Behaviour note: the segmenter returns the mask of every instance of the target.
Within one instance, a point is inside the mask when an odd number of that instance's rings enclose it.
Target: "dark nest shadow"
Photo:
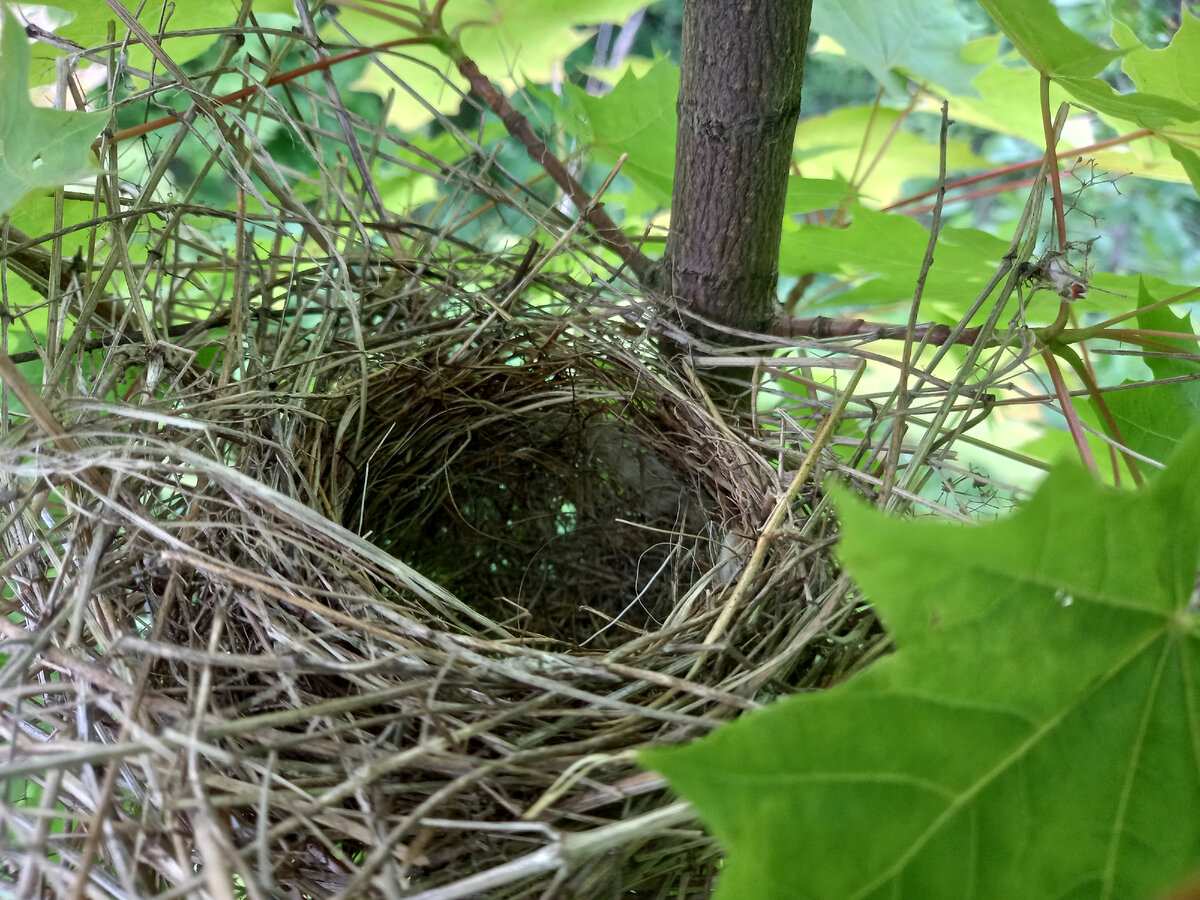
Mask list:
[[[497,338],[447,364],[429,355],[385,367],[369,383],[365,408],[350,402],[341,416],[362,416],[362,436],[355,449],[347,435],[329,450],[329,483],[338,487],[340,522],[417,568],[506,627],[560,646],[611,647],[633,635],[658,630],[683,595],[717,561],[728,523],[739,519],[721,490],[721,454],[709,452],[708,469],[693,462],[713,435],[703,433],[702,418],[684,404],[664,404],[641,361],[610,349],[602,356],[581,352],[583,340],[534,341],[517,335]]]

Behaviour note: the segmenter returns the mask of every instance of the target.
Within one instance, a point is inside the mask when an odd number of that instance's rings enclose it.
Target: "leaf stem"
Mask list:
[[[1058,138],[1057,132],[1051,117],[1049,91],[1051,80],[1047,73],[1042,73],[1040,85],[1040,100],[1046,151],[1047,168],[1051,178],[1054,215],[1058,236],[1058,247],[1061,249],[1066,247],[1066,236],[1065,213],[1063,205],[1060,172],[1056,160],[1055,149]]]
[[[1061,410],[1065,418],[1081,459],[1089,470],[1098,475],[1098,467],[1092,453],[1081,421],[1070,399],[1070,395],[1052,350],[1048,346],[1042,350],[1042,356],[1045,362],[1057,395],[1060,401]]]
[[[1011,164],[950,182],[946,187],[949,191],[1040,166],[1046,160],[1044,155],[1039,158]],[[1154,132],[1148,129],[1143,129],[1075,148],[1068,148],[1054,153],[1055,160],[1075,155],[1083,155],[1110,147],[1129,143],[1138,139],[1154,136]],[[916,202],[937,193],[939,189],[935,187],[901,199],[883,208],[883,211],[891,211]],[[1017,190],[1027,182],[1011,182],[1002,186],[996,190],[1010,189]],[[955,200],[965,199],[956,195]]]

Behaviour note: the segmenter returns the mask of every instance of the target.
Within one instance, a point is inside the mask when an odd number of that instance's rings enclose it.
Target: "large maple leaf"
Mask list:
[[[1200,441],[1193,437],[1148,489],[1134,493],[1106,488],[1076,466],[1057,468],[1030,502],[1006,521],[977,527],[890,518],[838,492],[844,531],[840,554],[895,640],[897,651],[839,687],[819,694],[796,696],[743,718],[692,745],[646,751],[641,757],[692,803],[729,853],[716,893],[720,898],[893,898],[1023,898],[1143,898],[1155,896],[1200,865],[1200,621],[1195,595],[1200,529]]]

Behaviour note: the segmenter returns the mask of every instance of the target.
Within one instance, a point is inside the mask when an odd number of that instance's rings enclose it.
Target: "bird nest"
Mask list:
[[[638,769],[636,749],[695,738],[776,696],[840,679],[878,639],[874,621],[851,602],[827,551],[835,529],[813,481],[800,490],[773,531],[763,532],[813,434],[798,417],[760,423],[716,407],[684,359],[665,359],[629,301],[554,275],[526,278],[528,300],[508,282],[481,288],[462,258],[363,285],[351,315],[318,278],[301,307],[223,323],[233,337],[181,336],[173,343],[111,343],[102,369],[127,379],[121,404],[62,395],[48,412],[61,429],[35,417],[9,429],[0,454],[5,601],[6,875],[22,891],[81,896],[487,897],[708,895],[720,851],[654,773]]]

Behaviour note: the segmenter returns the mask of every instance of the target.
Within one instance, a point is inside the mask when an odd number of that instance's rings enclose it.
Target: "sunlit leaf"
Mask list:
[[[644,0],[594,0],[585,4],[569,0],[456,0],[444,6],[443,22],[448,31],[459,33],[464,52],[475,61],[483,73],[508,92],[526,82],[549,82],[559,61],[589,38],[588,26],[606,22],[620,22],[645,5]],[[442,53],[431,46],[402,47],[402,55],[388,60],[392,75],[372,65],[355,86],[395,98],[389,109],[390,122],[410,131],[427,123],[436,112],[456,112],[468,85]],[[338,12],[339,23],[366,45],[412,36],[411,31],[389,23],[385,9],[347,5]]]
[[[1168,47],[1161,50],[1151,50],[1145,47],[1125,25],[1118,23],[1114,25],[1113,36],[1120,47],[1128,51],[1122,60],[1122,67],[1139,91],[1174,99],[1193,107],[1200,103],[1200,45],[1200,20],[1185,7],[1181,11],[1181,22]]]
[[[590,159],[608,166],[614,165],[622,154],[628,155],[620,173],[648,198],[642,205],[667,207],[671,200],[675,159],[676,127],[675,110],[679,87],[679,69],[664,57],[659,59],[640,77],[628,72],[607,95],[596,97],[573,85],[564,85],[564,91],[570,98],[570,112],[578,124],[577,133],[588,146]]]
[[[439,182],[436,177],[439,165],[459,166],[475,154],[474,149],[465,143],[459,133],[447,131],[430,138],[415,136],[396,150],[396,156],[404,165],[388,166],[376,181],[386,207],[393,210],[412,209],[438,196]],[[503,125],[495,119],[489,119],[481,130],[474,135],[480,146],[488,147],[495,139],[508,135]]]
[[[948,84],[968,85],[978,68],[962,59],[961,50],[971,35],[972,27],[952,5],[940,0],[898,0],[882,4],[875,0],[815,0],[812,12],[812,30],[831,38],[850,56],[866,67],[881,84],[896,92],[903,91],[903,82],[893,71],[900,68],[918,79]]]
[[[1112,60],[1122,56],[1122,51],[1107,50],[1096,45],[1063,24],[1051,0],[980,0],[980,4],[1027,61],[1041,73],[1057,77],[1085,78],[1099,74]]]
[[[858,106],[841,108],[826,114],[803,118],[796,131],[794,157],[801,173],[807,178],[830,179],[839,178],[850,179],[857,173],[862,194],[883,206],[901,197],[907,182],[914,178],[935,179],[938,171],[939,147],[911,131],[897,130],[901,112],[893,109]],[[947,147],[948,171],[974,170],[988,166],[987,162],[973,152],[969,143],[951,135]]]
[[[0,40],[0,90],[4,91],[0,105],[0,215],[10,210],[28,193],[38,188],[58,187],[97,171],[90,148],[93,141],[108,124],[109,116],[105,113],[83,113],[35,107],[30,101],[27,87],[31,55],[26,33],[6,6],[3,12],[4,27]]]
[[[837,296],[837,302],[857,305],[894,304],[906,305],[911,301],[930,234],[921,224],[904,215],[883,213],[853,204],[847,207],[848,225],[804,225],[783,235],[780,257],[780,273],[799,275],[811,272],[824,272],[863,281],[852,290]],[[966,310],[993,274],[1009,246],[1003,241],[976,229],[942,229],[934,263],[927,280],[923,300],[941,309],[945,317],[955,318]]]
[[[1122,67],[1140,92],[1170,99],[1191,110],[1193,114],[1177,116],[1178,120],[1163,128],[1159,136],[1168,143],[1172,157],[1180,163],[1192,183],[1200,190],[1200,159],[1194,150],[1200,143],[1200,128],[1195,124],[1200,112],[1200,45],[1200,20],[1185,8],[1181,12],[1181,23],[1167,48],[1160,50],[1149,50],[1123,25],[1114,25],[1113,36],[1120,46],[1129,51],[1122,61]]]
[[[230,0],[219,2],[176,2],[172,0],[119,0],[152,36],[228,26],[236,22],[241,4]],[[128,31],[128,27],[122,23],[105,2],[90,0],[53,0],[52,5],[69,13],[73,17],[68,24],[57,30],[57,35],[86,47],[100,46],[108,42],[109,24],[115,22],[115,33],[120,40]],[[219,39],[219,35],[208,33],[165,38],[161,44],[173,61],[181,64],[200,55]],[[143,71],[162,71],[161,62],[157,62],[151,50],[135,39],[121,49],[128,54],[128,65]],[[295,13],[292,0],[255,0],[254,11],[259,16],[271,13]],[[60,52],[40,44],[39,55]],[[46,83],[53,80],[53,68]]]
[[[1117,25],[1113,32],[1121,47],[1113,52],[1096,46],[1064,25],[1049,0],[981,0],[981,4],[1035,70],[1049,76],[1077,101],[1111,120],[1156,132],[1156,137],[1168,142],[1171,154],[1182,166],[1193,183],[1200,187],[1200,166],[1192,147],[1200,130],[1191,124],[1200,120],[1194,60],[1200,41],[1193,17],[1185,11],[1183,24],[1169,48],[1162,51],[1147,51],[1127,29]],[[1134,57],[1125,68],[1140,90],[1120,95],[1108,82],[1095,76],[1112,60],[1127,54]],[[1146,165],[1141,153],[1125,159],[1144,163],[1140,166],[1120,167],[1121,159],[1110,151],[1103,161],[1122,170],[1171,177],[1171,170],[1164,173]],[[1031,90],[1022,92],[1032,107],[1041,110]]]
[[[972,82],[972,94],[961,92],[955,84],[931,84],[931,90],[950,101],[950,114],[955,121],[1023,139],[1038,148],[1045,144],[1039,97],[1040,75],[1028,66],[1014,65],[1011,56],[998,56],[999,35],[973,41],[970,51],[972,57],[985,65]],[[1098,151],[1088,151],[1085,159],[1092,160],[1102,169],[1116,173],[1141,175],[1161,180],[1186,181],[1187,175],[1165,141],[1144,137]],[[1059,149],[1090,146],[1098,140],[1092,115],[1076,114],[1068,119],[1060,140]],[[1073,96],[1056,81],[1050,84],[1050,107],[1054,110]],[[1104,117],[1107,124],[1121,132],[1135,130],[1133,123],[1110,117]],[[922,107],[931,111],[938,105],[929,101]]]
[[[1128,174],[1177,183],[1200,182],[1190,175],[1193,154],[1176,144],[1150,137],[1133,140],[1128,143],[1088,153],[1087,159],[1094,162],[1101,169],[1117,174]]]
[[[792,217],[813,211],[829,209],[839,206],[845,201],[853,198],[853,190],[844,178],[820,179],[794,176],[789,178],[785,206],[785,219],[790,224]]]
[[[971,92],[964,91],[955,83],[935,82],[939,94],[950,99],[950,114],[956,121],[1023,138],[1036,145],[1043,143],[1043,130],[1038,96],[1039,75],[1027,65],[1013,66],[1012,60],[998,56],[1000,36],[993,36],[976,41],[975,49],[987,64],[973,79]],[[1054,85],[1051,101],[1054,108],[1067,97],[1066,92]]]
[[[1168,97],[1144,93],[1117,94],[1106,81],[1095,78],[1062,77],[1056,80],[1077,99],[1092,109],[1151,130],[1161,130],[1173,121],[1190,122],[1200,119],[1200,108]]]

